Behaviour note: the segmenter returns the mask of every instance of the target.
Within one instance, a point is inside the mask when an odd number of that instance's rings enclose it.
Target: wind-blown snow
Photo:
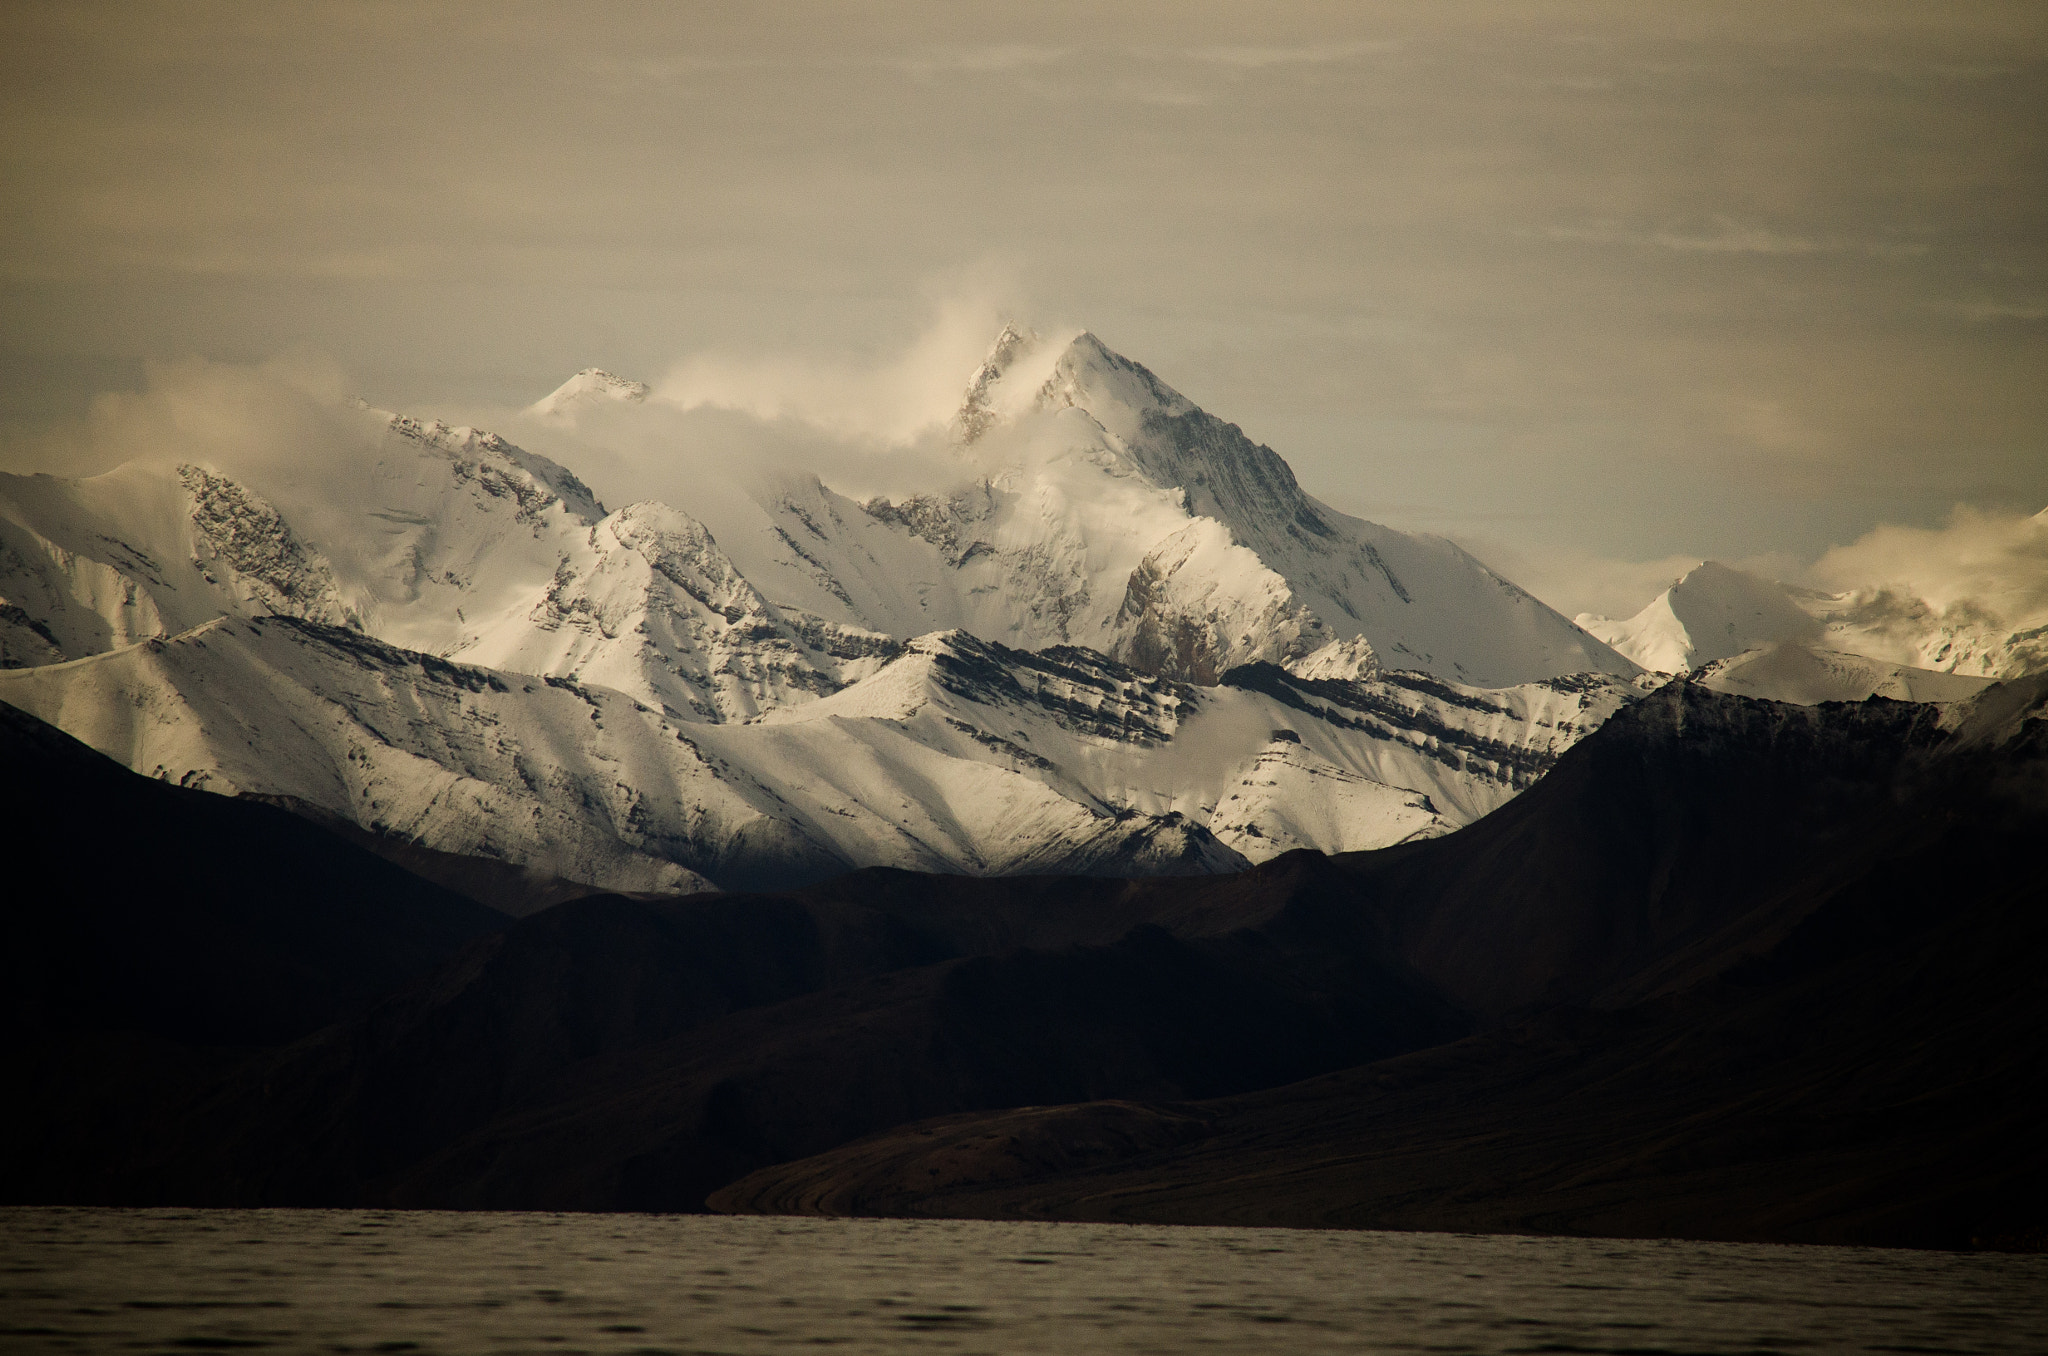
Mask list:
[[[1384,664],[1489,687],[1591,670],[1631,675],[1635,666],[1444,539],[1406,534],[1340,514],[1301,491],[1284,461],[1086,334],[1060,344],[1007,328],[972,377],[953,425],[954,473],[913,497],[856,501],[807,475],[765,479],[741,503],[720,495],[706,524],[743,573],[765,596],[835,622],[901,637],[951,627],[1024,648],[1080,643],[1162,675],[1203,683],[1251,659],[1287,663],[1335,641],[1365,636]]]

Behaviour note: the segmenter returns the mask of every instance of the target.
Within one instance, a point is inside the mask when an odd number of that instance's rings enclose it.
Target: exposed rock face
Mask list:
[[[460,650],[464,657],[515,671],[574,674],[583,681],[613,686],[682,719],[717,721],[750,718],[784,705],[837,690],[877,668],[901,648],[894,639],[777,608],[752,587],[700,522],[657,502],[629,505],[601,520],[559,562],[553,577],[526,613],[505,620]]]
[[[1232,870],[1301,845],[1350,850],[1445,831],[1504,802],[1631,695],[1614,680],[1482,692],[1407,673],[1372,682],[1300,679],[1271,666],[1240,667],[1211,689],[1161,679],[1078,646],[1020,652],[957,632],[938,632],[854,661],[874,670],[828,695],[747,721],[696,721],[608,686],[452,662],[307,620],[223,618],[174,637],[65,665],[0,673],[0,700],[71,725],[80,738],[136,769],[181,784],[286,799],[381,834],[617,889],[776,887],[868,863],[981,875],[1024,871],[1150,874]]]
[[[1113,651],[1138,668],[1210,685],[1229,667],[1270,657],[1281,663],[1299,657],[1321,638],[1322,624],[1304,607],[1276,594],[1260,597],[1252,607],[1215,587],[1215,557],[1236,550],[1213,522],[1196,522],[1146,556],[1131,573],[1111,629],[1119,636]]]
[[[1361,636],[1342,641],[1335,641],[1287,665],[1289,671],[1299,677],[1314,679],[1330,679],[1367,682],[1380,677],[1381,667],[1376,654],[1367,640]]]
[[[1039,341],[1036,333],[1007,323],[993,343],[986,358],[970,377],[966,392],[952,425],[953,440],[963,447],[972,444],[998,422],[1000,417],[992,407],[993,390],[1020,354]]]
[[[193,499],[192,520],[198,537],[192,564],[209,583],[228,582],[253,609],[333,624],[360,627],[360,618],[340,599],[329,562],[305,547],[273,506],[228,478],[187,463],[177,468],[178,477]]]
[[[875,520],[896,526],[937,548],[942,559],[955,569],[995,549],[974,530],[991,519],[995,512],[995,495],[986,481],[975,487],[946,497],[927,495],[913,497],[898,505],[884,498],[870,499],[863,507]]]

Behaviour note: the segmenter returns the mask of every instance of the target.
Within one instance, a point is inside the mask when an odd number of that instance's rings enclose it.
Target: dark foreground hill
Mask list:
[[[140,776],[10,705],[0,703],[0,813],[6,944],[0,948],[0,996],[16,1039],[122,1031],[202,1045],[265,1044],[297,1037],[449,959],[467,943],[511,921],[502,914],[426,882],[280,809],[173,786]]]
[[[1296,853],[1239,876],[1178,881],[976,880],[868,870],[795,894],[656,900],[593,897],[404,953],[420,962],[333,992],[323,1026],[167,1027],[140,1001],[87,1025],[53,1007],[17,1043],[33,1108],[0,1142],[0,1194],[11,1200],[646,1209],[743,1209],[1524,1229],[1750,1238],[1942,1243],[2026,1238],[2048,1218],[2035,1136],[2048,1041],[2040,968],[2048,943],[2037,863],[2048,829],[2048,742],[2040,682],[1995,690],[1962,725],[1905,703],[1792,709],[1673,685],[1614,719],[1505,810],[1447,839],[1343,859]],[[280,881],[256,872],[241,923],[206,917],[173,946],[224,956],[226,990],[274,988],[284,961],[217,936],[276,913]],[[64,900],[14,892],[21,972],[44,950],[116,973],[152,950],[108,926],[86,937],[20,931]],[[359,891],[347,951],[382,954],[425,917],[384,886]],[[9,771],[51,751],[9,724]],[[42,846],[10,823],[10,852],[29,880]],[[97,883],[67,907],[107,908]]]
[[[1029,1108],[904,1126],[807,1161],[769,1168],[712,1196],[724,1210],[1380,1227],[2034,1247],[2048,1244],[2048,1164],[2038,1146],[2048,1064],[2048,892],[2039,867],[2048,836],[2048,742],[2038,683],[1988,702],[1966,729],[1943,731],[1929,709],[1882,702],[1808,712],[1669,687],[1512,806],[1449,840],[1345,861],[1360,906],[1386,918],[1400,953],[1486,1029],[1465,1040],[1281,1088],[1204,1101]]]

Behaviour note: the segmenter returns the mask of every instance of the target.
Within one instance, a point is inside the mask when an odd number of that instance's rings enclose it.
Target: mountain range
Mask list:
[[[1203,873],[1236,870],[1294,847],[1354,850],[1445,832],[1501,804],[1638,692],[1639,667],[1442,538],[1412,536],[1341,514],[1302,491],[1283,460],[1088,335],[1053,343],[1009,327],[968,381],[948,439],[951,482],[914,497],[857,502],[810,476],[735,477],[704,492],[705,518],[654,500],[608,510],[573,471],[491,433],[357,408],[328,412],[351,456],[229,446],[210,462],[137,460],[96,478],[8,477],[0,486],[0,698],[51,721],[132,768],[183,785],[270,799],[407,849],[454,853],[606,889],[680,891],[792,884],[868,864],[957,872]],[[559,421],[650,404],[646,387],[590,369],[536,405],[531,418]]]
[[[736,468],[687,502],[606,506],[574,471],[496,434],[352,406],[307,414],[300,441],[221,440],[218,456],[136,460],[92,479],[0,478],[0,820],[8,825],[5,1078],[26,1110],[0,1123],[0,1201],[60,1203],[763,1211],[1493,1230],[2040,1248],[2048,1191],[2034,1147],[2048,1057],[2037,861],[2048,832],[2048,629],[1884,587],[1823,594],[1703,561],[1631,619],[1564,618],[1448,542],[1350,518],[1302,492],[1283,460],[1086,334],[1053,342],[1007,327],[972,374],[920,493],[852,498],[812,476]],[[590,368],[519,416],[528,428],[658,435],[663,394]]]

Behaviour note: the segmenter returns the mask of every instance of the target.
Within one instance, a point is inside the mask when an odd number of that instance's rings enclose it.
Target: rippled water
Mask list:
[[[1696,1353],[1785,1351],[2048,1352],[2048,1258],[1852,1249],[1261,1229],[546,1214],[0,1209],[0,1346],[9,1351],[282,1349],[298,1351],[541,1352],[1023,1352],[1359,1351]]]

